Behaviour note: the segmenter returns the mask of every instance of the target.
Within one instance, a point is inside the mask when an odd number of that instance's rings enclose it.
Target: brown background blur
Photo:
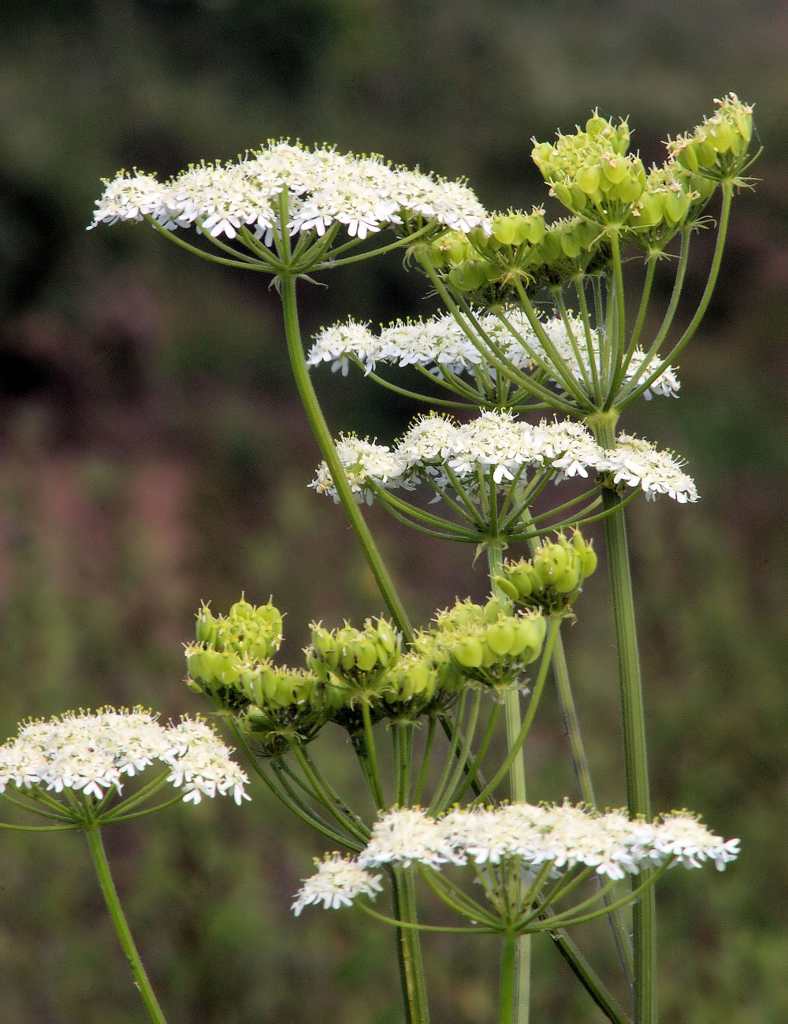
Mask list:
[[[730,88],[753,102],[764,146],[758,191],[740,196],[712,312],[682,362],[682,398],[639,405],[625,424],[685,454],[705,500],[695,507],[639,503],[630,517],[644,655],[655,800],[659,809],[690,805],[726,835],[742,836],[743,858],[727,873],[672,874],[660,887],[662,994],[665,1024],[769,1024],[788,1019],[788,999],[780,983],[788,957],[784,925],[784,689],[777,674],[782,627],[780,521],[786,500],[779,409],[786,303],[786,8],[767,2],[418,3],[407,0],[114,0],[4,1],[0,42],[0,303],[0,493],[1,735],[9,735],[20,717],[102,702],[149,702],[169,714],[201,707],[184,686],[181,648],[201,597],[222,609],[241,591],[287,610],[288,653],[298,653],[309,619],[374,614],[380,604],[339,509],[305,490],[317,458],[289,381],[275,298],[260,281],[192,260],[139,227],[85,232],[100,179],[125,164],[169,173],[194,159],[222,157],[281,133],[368,151],[450,175],[467,174],[485,204],[527,206],[543,197],[528,140],[570,127],[598,103],[603,113],[630,114],[643,157],[660,159],[659,140],[691,126]],[[399,1020],[392,934],[350,914],[289,916],[289,897],[322,845],[259,790],[245,810],[204,805],[127,826],[108,836],[119,883],[171,1024],[295,1024],[320,1018],[356,1024],[391,1024]],[[79,837],[0,835],[0,1020],[14,1024],[133,1024],[143,1016],[98,898]],[[568,644],[602,801],[622,803],[623,786],[613,653],[603,572],[585,594]],[[423,281],[393,258],[338,272],[303,296],[306,331],[348,314],[376,320],[433,310]],[[432,545],[371,513],[416,619],[460,594],[483,594],[483,573],[469,569],[466,549]],[[437,1024],[491,1020],[496,971],[494,944],[436,940],[425,943]],[[391,438],[417,409],[352,376],[346,382],[322,370],[315,376],[333,426]],[[546,940],[536,943],[535,1021],[597,1021]],[[555,708],[548,704],[530,751],[534,798],[573,793]],[[690,269],[690,294],[702,288],[711,239],[700,238]],[[346,787],[357,785],[346,747],[334,740],[323,753],[347,768]],[[605,931],[579,933],[610,961]]]

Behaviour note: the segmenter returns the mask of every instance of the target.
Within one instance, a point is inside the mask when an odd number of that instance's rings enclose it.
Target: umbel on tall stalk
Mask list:
[[[358,537],[407,657],[419,657],[419,642],[362,513],[359,498],[378,500],[396,517],[423,532],[487,549],[496,614],[521,614],[529,572],[503,561],[507,546],[525,542],[542,565],[540,539],[553,530],[604,521],[618,641],[629,815],[651,818],[641,685],[623,507],[641,492],[694,502],[698,493],[676,457],[637,437],[615,434],[619,417],[639,396],[676,395],[680,387],[673,365],[696,333],[714,292],[735,191],[751,184],[752,109],[730,93],[693,132],[668,142],[666,163],[648,170],[629,148],[629,125],[593,114],[583,129],[534,146],[533,157],[553,196],[571,216],[550,222],[541,209],[487,213],[464,182],[450,182],[370,158],[273,141],[229,164],[195,164],[166,183],[136,171],[108,181],[93,218],[95,224],[140,220],[181,248],[219,265],[270,275],[279,293],[290,360],[299,395],[324,459],[313,486],[339,500]],[[425,274],[446,312],[426,322],[401,321],[377,333],[352,322],[324,332],[315,340],[308,362],[360,366],[373,382],[438,409],[482,413],[469,424],[434,417],[418,422],[393,449],[347,435],[335,445],[312,385],[298,321],[296,281],[399,249]],[[314,658],[304,670],[260,669],[247,694],[259,727],[278,726],[272,752],[297,748],[306,779],[312,770],[303,743],[281,735],[282,714],[256,702],[258,696],[296,708],[299,737],[319,728],[313,699],[287,703],[287,693],[320,694],[321,715],[340,693],[326,664],[347,640],[354,697],[342,713],[378,805],[382,802],[372,735],[371,695],[390,666],[371,662],[371,648],[393,659],[373,621],[353,640],[313,633]],[[408,1020],[428,1019],[411,866],[398,861],[390,866]],[[656,1021],[655,927],[652,870],[645,861],[635,886],[634,1011],[639,1024]],[[718,189],[722,195],[708,284],[684,329],[675,331],[693,235],[712,224],[708,211]],[[450,724],[446,695],[432,706],[450,741],[449,778],[477,797],[487,786],[473,758],[464,711]],[[574,708],[558,626],[545,634],[583,797],[593,806],[593,790]],[[528,1019],[528,939],[515,930],[506,942],[505,975],[517,979],[507,989],[503,1019]],[[525,798],[524,764],[516,742],[524,725],[519,689],[504,692],[511,794],[521,803]],[[576,975],[610,1020],[624,1020],[583,956],[561,929],[551,933]],[[363,828],[315,776],[307,784],[333,808],[321,830],[364,844]],[[654,335],[646,342],[653,283],[678,246],[672,294]],[[624,278],[625,252],[641,256],[645,272],[636,309],[628,312]],[[535,504],[553,484],[572,476],[589,477],[590,488],[546,508]],[[399,798],[410,793],[408,728],[395,727]],[[423,665],[399,677],[400,695],[420,692],[429,705],[434,678]],[[302,788],[282,771],[275,780],[297,814]],[[419,379],[419,390],[394,382],[385,367],[399,367]],[[440,512],[425,509],[418,498],[429,491],[441,502]],[[544,418],[537,426],[516,418],[532,410]],[[585,423],[552,423],[548,411]],[[631,953],[618,935],[625,971]],[[393,241],[376,244],[382,230],[393,232]]]

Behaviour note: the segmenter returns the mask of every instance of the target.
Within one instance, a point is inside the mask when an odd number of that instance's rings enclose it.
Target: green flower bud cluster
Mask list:
[[[542,242],[546,231],[543,208],[534,207],[530,213],[512,210],[495,215],[492,220],[492,233],[488,235],[477,228],[467,234],[455,231],[447,232],[435,241],[429,249],[430,262],[438,269],[444,271],[452,288],[463,293],[481,292],[496,282],[507,281],[513,275],[522,276],[522,271],[534,249]]]
[[[451,678],[473,680],[498,690],[518,682],[527,665],[539,657],[546,635],[546,622],[540,613],[512,614],[502,603],[493,598],[485,607],[466,600],[457,602],[453,607],[438,614],[432,629],[420,633],[415,640],[415,649],[442,667],[445,685]]]
[[[332,718],[342,724],[349,724],[347,712],[353,712],[364,702],[377,706],[384,698],[388,689],[387,673],[401,658],[401,637],[387,620],[379,618],[366,620],[363,627],[358,629],[346,623],[340,629],[330,630],[317,623],[311,626],[311,644],[305,651],[307,667],[320,681],[324,701]]]
[[[559,134],[555,143],[535,142],[532,152],[533,159],[557,199],[573,213],[601,224],[624,224],[645,190],[646,172],[640,157],[628,153],[630,134],[627,122],[614,123],[595,112],[586,123],[585,130],[579,129],[572,135]]]
[[[215,616],[204,603],[197,612],[195,629],[196,643],[187,645],[186,654],[190,685],[197,691],[205,694],[228,710],[240,710],[255,698],[244,690],[252,685],[252,680],[260,664],[266,664],[279,649],[282,638],[282,615],[272,603],[256,607],[243,599],[233,604],[227,616]]]
[[[203,604],[196,614],[196,641],[218,651],[233,652],[255,660],[264,660],[273,656],[281,646],[283,618],[278,609],[269,601],[266,605],[254,606],[243,598],[232,605],[227,616],[214,616],[208,605]]]
[[[753,106],[742,102],[733,92],[716,101],[717,110],[691,132],[668,141],[667,146],[672,157],[689,172],[716,182],[726,178],[735,178],[744,168],[748,161],[753,131]]]
[[[689,172],[674,160],[653,168],[649,172],[643,194],[631,213],[629,223],[636,233],[636,240],[647,246],[654,245],[662,248],[685,222],[696,218],[715,191],[716,184],[708,179]]]
[[[210,698],[223,709],[234,714],[239,725],[262,744],[261,752],[269,756],[280,753],[294,738],[304,743],[314,737],[326,720],[325,710],[318,699],[318,678],[312,674],[273,665],[270,659],[280,648],[282,637],[282,615],[272,603],[255,607],[242,598],[232,606],[227,616],[214,616],[207,604],[201,607],[196,614],[196,642],[185,646],[189,687]]]
[[[485,305],[516,300],[513,282],[518,279],[527,288],[556,284],[578,272],[592,273],[607,260],[608,252],[598,225],[578,217],[546,223],[543,209],[535,208],[529,213],[511,210],[492,217],[492,234],[488,236],[477,230],[465,235],[458,232],[449,232],[433,243],[429,253],[432,264],[444,274],[452,288]]]
[[[568,610],[579,596],[584,580],[595,572],[597,565],[597,557],[591,542],[586,540],[577,529],[570,539],[560,534],[555,541],[543,541],[530,560],[524,559],[504,562],[501,575],[496,576],[494,582],[515,603],[548,615]]]
[[[251,701],[237,717],[238,724],[255,741],[259,753],[264,756],[275,756],[284,752],[292,742],[306,743],[315,737],[327,720],[327,712],[320,698],[319,682],[316,676],[304,670],[262,663],[248,670],[242,679],[240,690]]]
[[[385,701],[390,714],[415,717],[443,704],[452,691],[446,684],[451,680],[448,674],[432,659],[417,652],[413,652],[403,655],[396,664],[387,672],[386,681]]]

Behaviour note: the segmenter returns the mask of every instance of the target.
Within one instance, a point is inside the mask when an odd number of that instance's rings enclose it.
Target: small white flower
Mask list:
[[[324,909],[338,909],[352,905],[353,900],[360,895],[365,895],[373,899],[382,891],[381,876],[370,873],[353,860],[334,852],[321,860],[315,859],[316,873],[303,881],[303,885],[296,895],[292,908],[294,915],[298,917],[306,906],[322,904]]]

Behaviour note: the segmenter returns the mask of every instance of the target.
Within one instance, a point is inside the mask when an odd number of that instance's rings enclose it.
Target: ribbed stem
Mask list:
[[[613,490],[605,489],[603,496],[605,508],[614,511],[604,522],[617,644],[620,691],[622,712],[628,805],[630,814],[651,818],[651,810],[645,720],[635,613],[626,528],[623,512],[615,512],[622,500]],[[635,1024],[657,1024],[656,966],[656,912],[654,887],[648,887],[633,910],[634,944],[635,1005]],[[607,449],[614,445],[617,413],[589,417],[589,424],[599,444]],[[650,873],[644,871],[638,881],[647,883]]]
[[[121,946],[131,969],[135,984],[152,1024],[167,1024],[165,1016],[156,997],[141,959],[126,918],[113,880],[100,832],[98,827],[85,828],[85,834],[99,885]]]
[[[406,641],[411,641],[413,633],[409,619],[377,546],[350,489],[346,476],[309,375],[304,353],[298,314],[295,277],[286,275],[281,278],[280,293],[288,352],[295,383],[307,418],[321,453],[329,469],[338,497],[357,536],[389,612]]]
[[[506,933],[502,941],[500,979],[499,1013],[498,1018],[499,1024],[517,1024],[517,1006],[518,948],[519,944],[516,936],[510,933]]]

